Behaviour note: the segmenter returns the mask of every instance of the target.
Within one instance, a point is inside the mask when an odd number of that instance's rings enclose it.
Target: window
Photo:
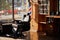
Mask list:
[[[48,5],[48,0],[38,0],[39,6],[39,13],[42,14],[47,14],[48,12],[48,7],[49,3]]]
[[[14,19],[16,20],[19,19],[17,20],[22,20],[23,17],[21,16],[24,15],[26,12],[25,8],[26,10],[27,8],[26,7],[29,7],[27,5],[28,1],[27,3],[28,0],[0,0],[0,20],[10,20],[10,21]],[[11,2],[14,1],[13,3]],[[25,5],[26,5],[26,6],[25,6]]]
[[[4,21],[10,20],[11,22],[12,18],[12,6],[11,2],[13,1],[7,0],[0,0],[0,22],[2,20],[6,20]]]

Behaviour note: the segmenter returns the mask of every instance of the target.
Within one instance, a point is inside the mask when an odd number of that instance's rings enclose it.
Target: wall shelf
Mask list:
[[[53,18],[55,16],[47,16],[45,17],[49,17]]]
[[[54,18],[60,18],[60,16],[54,16]]]
[[[42,24],[46,24],[46,22],[39,22]]]
[[[39,14],[42,15],[48,15],[46,14]]]
[[[60,16],[47,16],[45,17],[56,18],[60,18]]]

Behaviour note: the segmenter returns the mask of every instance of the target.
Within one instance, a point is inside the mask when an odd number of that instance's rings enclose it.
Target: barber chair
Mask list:
[[[16,31],[13,33],[14,37],[14,38],[21,37],[25,37],[23,33],[24,32],[30,30],[30,24],[28,22],[16,21],[18,23],[12,26],[17,26],[17,31]]]
[[[12,31],[12,33],[11,37],[16,38],[20,37],[25,38],[24,34],[22,33],[29,30],[31,28],[27,26],[31,25],[27,22],[23,22],[20,20],[14,20],[12,24],[13,25],[6,25],[8,26],[3,25],[3,31],[6,35],[6,33],[11,33]],[[18,30],[13,29],[16,28]],[[6,31],[6,29],[7,29],[7,30]]]
[[[3,30],[2,28],[3,31],[3,34],[12,34],[12,25],[11,24],[9,25],[2,25]]]
[[[30,23],[28,22],[23,22],[22,24],[22,28],[23,28],[22,32],[29,31],[30,29]]]
[[[22,24],[20,20],[15,20],[15,22],[12,25],[13,26],[13,29],[12,29],[13,30],[13,36],[14,38],[17,38],[17,37],[22,37]],[[14,28],[16,28],[14,29]],[[16,30],[15,30],[16,29]]]

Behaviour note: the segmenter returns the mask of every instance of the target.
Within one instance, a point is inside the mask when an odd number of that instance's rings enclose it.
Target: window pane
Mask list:
[[[10,20],[11,22],[12,18],[12,0],[0,0],[0,20],[7,20],[5,21]]]
[[[28,6],[27,7],[28,3],[28,0],[14,0],[14,9],[16,13],[14,15],[15,20],[22,20],[23,19],[23,15],[27,13],[26,11]]]

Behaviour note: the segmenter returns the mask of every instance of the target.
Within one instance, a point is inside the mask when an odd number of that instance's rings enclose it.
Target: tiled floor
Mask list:
[[[0,40],[26,40],[24,39],[16,39],[4,37],[0,37]]]
[[[29,35],[30,35],[29,32],[25,32],[24,35],[28,35],[24,38],[19,38],[15,39],[10,37],[6,37],[2,36],[4,37],[0,36],[0,40],[30,40]]]
[[[39,35],[39,40],[60,40],[60,37],[56,36],[53,36],[41,35],[39,32],[38,37]],[[17,39],[6,37],[0,37],[0,40],[30,40],[30,37],[29,34],[30,36],[29,32],[27,32],[23,34],[27,34],[27,37],[24,39],[17,38]]]

